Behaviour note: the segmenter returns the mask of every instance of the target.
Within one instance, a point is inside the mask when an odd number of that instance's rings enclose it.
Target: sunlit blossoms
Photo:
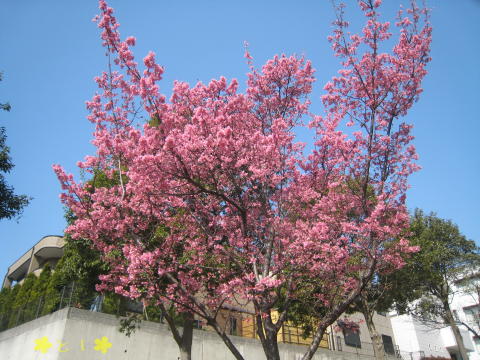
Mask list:
[[[268,359],[278,359],[277,333],[288,316],[292,302],[300,302],[308,295],[323,310],[316,315],[315,337],[304,358],[312,357],[325,330],[348,306],[376,271],[392,271],[402,266],[402,254],[415,250],[402,237],[408,221],[405,199],[408,176],[418,169],[414,162],[417,156],[411,141],[411,125],[400,121],[418,97],[429,56],[431,33],[426,10],[414,6],[399,14],[395,27],[379,20],[380,1],[358,1],[367,23],[360,34],[348,34],[342,7],[338,7],[334,34],[330,38],[334,52],[342,61],[342,69],[325,87],[323,115],[309,113],[309,96],[315,78],[311,63],[304,58],[282,55],[273,57],[259,71],[251,67],[245,92],[239,92],[237,80],[220,79],[193,86],[176,81],[169,101],[162,95],[159,86],[163,71],[152,52],[144,58],[142,72],[133,57],[134,37],[121,41],[113,11],[101,0],[97,21],[112,68],[96,79],[100,92],[86,105],[90,111],[89,119],[96,127],[93,142],[98,152],[77,165],[91,175],[91,180],[78,184],[58,166],[54,167],[63,187],[62,200],[73,212],[77,220],[66,230],[74,237],[91,239],[110,267],[110,274],[103,277],[100,289],[111,289],[120,294],[158,304],[174,303],[178,308],[204,318],[222,337],[237,359],[243,358],[215,321],[216,311],[234,300],[250,304],[255,312],[259,336]],[[295,130],[303,126],[309,126],[315,134],[314,150],[308,154],[295,140]],[[383,42],[391,43],[395,36],[399,38],[388,53]],[[271,312],[281,304],[279,318],[274,320]]]

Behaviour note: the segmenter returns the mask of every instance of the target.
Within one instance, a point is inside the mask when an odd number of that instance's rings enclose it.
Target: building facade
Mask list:
[[[418,357],[431,357],[450,358],[456,360],[462,360],[458,348],[454,335],[450,326],[442,326],[440,321],[439,324],[426,324],[421,322],[410,315],[399,315],[392,313],[391,318],[392,325],[396,340],[399,348],[407,352],[418,354]],[[470,360],[480,360],[480,339],[478,335],[480,332],[480,309],[479,305],[480,279],[478,272],[472,275],[464,276],[452,285],[453,289],[451,298],[449,304],[459,329]]]
[[[46,263],[49,263],[53,269],[63,254],[63,249],[65,242],[63,237],[58,235],[48,235],[39,240],[33,247],[26,252],[9,267],[5,276],[2,287],[9,287],[15,283],[21,283],[22,281],[28,274],[33,273],[38,274]]]
[[[361,314],[344,315],[332,326],[327,331],[320,344],[320,348],[327,349],[346,356],[372,358],[374,353],[369,333]],[[33,273],[38,275],[47,262],[53,269],[63,254],[64,238],[60,236],[45,236],[10,266],[4,279],[3,287],[11,286],[16,283],[21,283],[28,274]],[[254,313],[251,304],[244,304],[238,301],[238,306],[227,306],[219,312],[218,319],[220,325],[224,327],[229,335],[247,338],[257,341],[258,337]],[[399,351],[390,320],[387,316],[375,314],[374,319],[377,330],[382,336],[385,352],[388,357],[394,357],[398,355]],[[311,335],[305,336],[301,328],[287,321],[280,330],[277,337],[279,343],[304,346],[309,345],[312,340]],[[68,288],[62,292],[62,299],[75,299],[74,288]],[[342,326],[348,317],[349,322],[356,322],[359,326],[353,331]],[[196,328],[202,330],[209,330],[209,327],[204,325],[201,319],[197,319]],[[75,306],[75,301],[60,301],[59,309],[63,306]],[[86,309],[101,311],[101,304],[96,304],[95,308],[87,305]],[[96,300],[104,298],[101,296],[97,296]],[[142,315],[142,306],[138,312]],[[31,320],[34,318],[27,318],[23,321]]]

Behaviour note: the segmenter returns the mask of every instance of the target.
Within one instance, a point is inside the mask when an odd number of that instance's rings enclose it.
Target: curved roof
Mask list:
[[[39,269],[41,264],[42,264],[46,261],[53,259],[59,259],[63,254],[63,248],[65,244],[64,237],[57,235],[49,235],[42,237],[38,242],[11,265],[9,267],[5,276],[4,287],[14,281],[19,281],[24,278],[28,274]]]

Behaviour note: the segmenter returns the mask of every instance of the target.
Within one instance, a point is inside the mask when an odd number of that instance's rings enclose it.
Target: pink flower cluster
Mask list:
[[[101,15],[96,19],[113,68],[96,79],[100,92],[87,104],[90,114],[88,118],[96,127],[93,140],[98,152],[78,165],[93,177],[85,183],[77,183],[58,166],[54,167],[63,189],[62,200],[75,214],[76,220],[67,230],[73,237],[92,239],[111,269],[98,289],[112,289],[120,294],[153,302],[163,301],[176,304],[181,311],[191,311],[211,321],[219,307],[237,297],[250,300],[266,331],[273,331],[285,321],[290,300],[300,301],[304,283],[315,284],[316,298],[334,311],[353,299],[374,272],[391,271],[402,266],[402,254],[415,251],[402,236],[409,220],[405,204],[408,176],[418,169],[410,125],[399,121],[418,98],[429,57],[431,31],[425,11],[413,6],[406,15],[399,14],[400,39],[391,51],[382,53],[382,42],[392,37],[389,22],[380,23],[377,10],[381,1],[358,1],[367,20],[361,35],[347,35],[342,6],[338,8],[336,28],[330,40],[335,54],[342,59],[342,69],[325,87],[326,93],[322,99],[326,112],[323,116],[314,115],[307,125],[316,132],[314,151],[305,155],[302,145],[294,142],[295,130],[309,114],[309,97],[314,79],[314,70],[308,60],[294,56],[275,56],[259,70],[253,68],[251,55],[245,52],[251,68],[245,93],[238,92],[238,81],[222,78],[192,86],[176,81],[168,103],[158,87],[164,69],[157,64],[153,53],[148,53],[143,62],[145,70],[141,73],[130,49],[136,42],[132,36],[121,42],[113,10],[100,0]],[[270,314],[281,296],[285,309],[275,325]],[[150,121],[139,127],[134,123],[140,106]],[[340,130],[344,124],[352,128],[351,133]]]

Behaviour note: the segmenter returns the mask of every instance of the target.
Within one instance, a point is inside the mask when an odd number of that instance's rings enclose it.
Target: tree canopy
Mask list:
[[[0,219],[11,219],[21,214],[25,206],[28,205],[30,198],[25,195],[16,195],[14,192],[14,188],[6,183],[5,175],[11,171],[14,165],[9,154],[10,150],[6,143],[7,136],[5,127],[0,126]],[[9,103],[0,103],[0,109],[7,111],[10,111],[11,107]],[[2,81],[2,73],[0,73],[0,81]]]
[[[451,221],[438,218],[435,213],[425,214],[421,210],[416,209],[411,221],[411,241],[413,245],[419,246],[420,250],[414,254],[408,264],[400,273],[417,293],[419,300],[402,305],[403,307],[421,321],[429,325],[438,327],[451,326],[461,353],[464,359],[468,358],[458,327],[460,323],[452,313],[451,302],[454,296],[462,291],[462,282],[478,271],[480,263],[480,250],[474,241],[467,239],[460,231],[457,225]]]
[[[334,32],[330,39],[334,53],[341,61],[340,73],[326,84],[322,99],[325,115],[310,114],[309,98],[315,78],[312,64],[301,56],[276,55],[257,70],[247,49],[245,55],[249,69],[245,91],[240,91],[238,81],[222,77],[207,84],[175,82],[171,98],[168,102],[158,86],[164,71],[151,51],[143,60],[143,70],[136,64],[132,49],[136,40],[131,36],[122,42],[113,9],[100,0],[100,15],[96,18],[109,59],[108,70],[95,79],[100,91],[86,104],[90,112],[88,118],[95,126],[94,141],[97,151],[78,165],[81,169],[93,175],[100,173],[107,177],[109,186],[93,188],[90,182],[77,182],[59,166],[54,167],[63,189],[62,200],[76,218],[67,230],[73,238],[91,240],[109,266],[109,273],[101,276],[101,288],[144,301],[175,304],[178,310],[202,317],[214,328],[237,359],[244,359],[216,319],[221,308],[240,297],[254,307],[257,331],[267,359],[279,360],[277,334],[290,313],[292,304],[309,294],[319,312],[314,315],[313,340],[302,359],[311,359],[328,327],[346,310],[378,270],[402,267],[402,254],[412,250],[403,233],[410,219],[405,205],[408,176],[418,169],[410,125],[401,120],[419,96],[429,57],[431,33],[427,10],[413,6],[400,14],[397,24],[399,36],[391,49],[390,22],[381,22],[378,10],[382,1],[358,1],[366,24],[357,35],[351,35],[343,18],[343,6],[338,6]],[[309,153],[295,139],[295,129],[308,126],[314,133],[314,150]],[[139,111],[151,122],[140,122]],[[274,316],[281,302],[282,312]]]

